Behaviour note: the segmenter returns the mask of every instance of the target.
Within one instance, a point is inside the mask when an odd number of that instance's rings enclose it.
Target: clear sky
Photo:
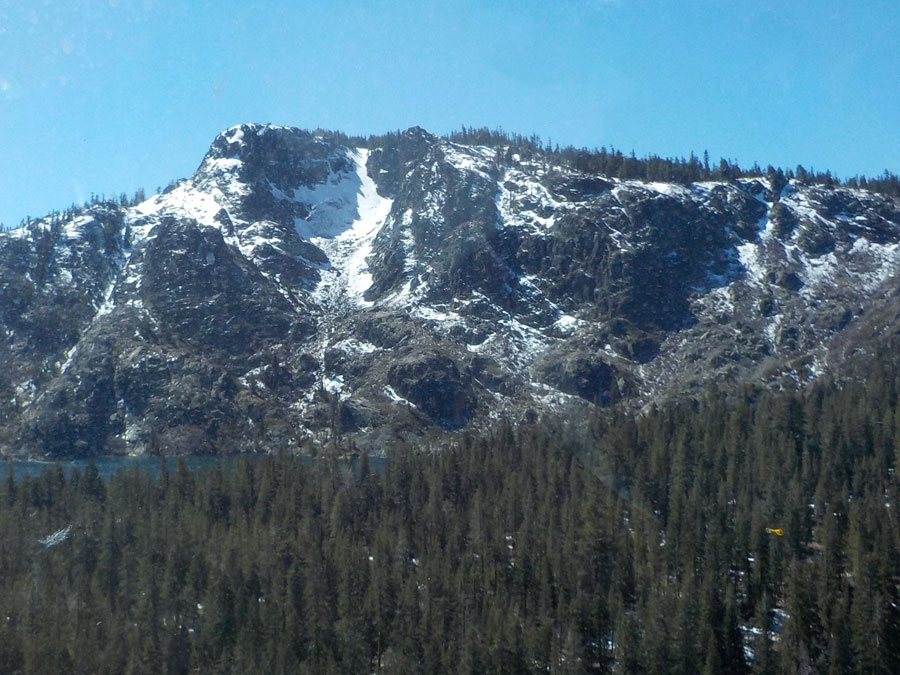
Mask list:
[[[236,123],[255,121],[335,129],[361,135],[418,125],[441,134],[465,125],[495,127],[575,146],[611,146],[640,155],[686,156],[693,151],[753,164],[830,169],[842,177],[900,170],[900,2],[896,0],[677,0],[507,0],[324,1],[0,0],[0,221],[8,225],[89,199],[92,192],[112,196],[144,187],[148,192],[193,172],[217,132]]]

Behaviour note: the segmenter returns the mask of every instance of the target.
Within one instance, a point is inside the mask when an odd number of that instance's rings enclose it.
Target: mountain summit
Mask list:
[[[37,220],[0,236],[0,453],[57,456],[152,452],[224,452],[273,449],[339,436],[376,452],[389,440],[489,424],[498,418],[525,419],[613,404],[640,406],[704,388],[751,382],[783,388],[812,380],[867,352],[900,325],[897,270],[900,263],[900,202],[881,194],[786,179],[780,174],[685,185],[620,179],[577,171],[538,151],[520,154],[512,145],[464,145],[415,128],[357,145],[340,136],[271,125],[243,124],[219,133],[193,176],[134,206],[102,203]]]

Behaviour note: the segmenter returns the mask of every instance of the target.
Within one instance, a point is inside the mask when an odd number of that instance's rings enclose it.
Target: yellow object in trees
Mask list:
[[[783,536],[783,529],[781,528],[766,528],[766,532],[769,533],[774,534],[780,537]]]

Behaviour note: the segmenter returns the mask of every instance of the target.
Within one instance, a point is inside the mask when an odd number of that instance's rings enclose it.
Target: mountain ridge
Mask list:
[[[288,447],[331,439],[377,452],[390,442],[436,431],[489,425],[499,417],[526,420],[618,403],[637,407],[694,392],[710,383],[792,387],[829,373],[898,325],[896,272],[900,259],[900,203],[888,196],[846,187],[810,184],[780,175],[681,184],[618,179],[552,164],[540,153],[526,159],[507,148],[459,144],[416,127],[366,147],[343,146],[343,138],[274,125],[243,124],[217,135],[194,175],[134,206],[101,203],[0,235],[0,420],[0,450],[5,454],[66,456],[130,452],[227,452]]]

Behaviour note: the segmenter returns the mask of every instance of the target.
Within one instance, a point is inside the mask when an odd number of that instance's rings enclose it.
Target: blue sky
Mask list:
[[[693,151],[753,164],[829,169],[843,177],[900,170],[900,4],[895,0],[758,0],[754,2],[670,0],[508,0],[270,2],[131,0],[0,0],[0,221],[8,225],[88,199],[92,192],[110,196],[144,187],[148,192],[193,172],[217,131],[244,121],[261,121],[366,134],[419,125],[440,134],[464,125],[496,127],[576,146],[612,146],[642,155],[686,156]]]

